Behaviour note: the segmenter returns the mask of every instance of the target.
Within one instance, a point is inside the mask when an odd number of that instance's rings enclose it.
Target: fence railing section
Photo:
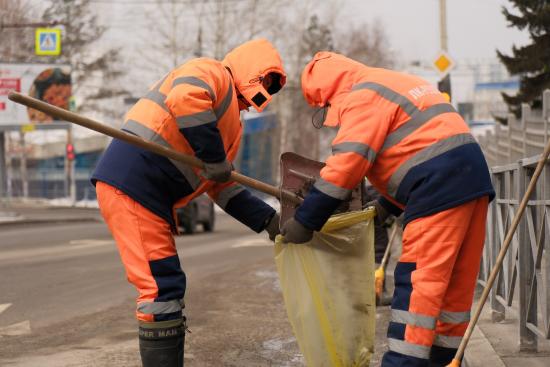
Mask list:
[[[522,117],[518,120],[512,115],[508,116],[508,125],[496,124],[494,131],[489,131],[483,136],[477,138],[490,166],[501,165],[515,162],[524,157],[529,157],[541,153],[544,148],[545,143],[550,136],[550,90],[546,90],[543,94],[543,98],[542,109],[532,109],[527,105],[522,105]]]
[[[550,182],[550,162],[547,162],[536,186],[504,261],[501,271],[493,288],[490,298],[490,303],[493,314],[493,321],[499,321],[507,317],[517,317],[519,322],[520,351],[532,351],[537,349],[537,338],[550,339]],[[479,283],[484,285],[493,266],[503,240],[516,212],[535,169],[539,155],[521,160],[517,163],[493,167],[491,171],[496,192],[496,197],[491,206],[488,217],[487,236],[479,277]]]

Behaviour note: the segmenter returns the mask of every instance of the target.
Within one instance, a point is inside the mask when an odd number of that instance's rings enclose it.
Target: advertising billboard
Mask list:
[[[45,123],[53,121],[51,117],[39,111],[12,102],[8,100],[8,95],[10,91],[17,91],[62,108],[69,109],[70,100],[72,92],[71,87],[70,67],[64,65],[42,64],[20,64],[0,63],[0,124],[14,124]]]

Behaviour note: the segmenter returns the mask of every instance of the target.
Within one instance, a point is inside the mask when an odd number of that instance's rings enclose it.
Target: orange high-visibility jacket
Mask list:
[[[305,98],[311,105],[328,108],[324,126],[338,126],[338,133],[332,144],[332,155],[328,158],[314,189],[296,214],[296,219],[312,229],[319,229],[341,200],[346,199],[352,190],[365,176],[385,198],[380,202],[396,215],[405,208],[405,222],[452,207],[481,196],[494,194],[485,159],[468,126],[452,106],[436,88],[421,78],[380,68],[371,68],[338,54],[320,51],[306,67],[302,75],[302,87]]]
[[[245,43],[230,52],[222,62],[207,58],[193,59],[170,72],[150,89],[128,112],[122,129],[156,143],[199,158],[205,162],[233,161],[237,155],[242,132],[238,93],[260,112],[269,102],[272,96],[262,87],[262,80],[268,73],[275,72],[281,75],[281,87],[285,81],[285,75],[279,54],[267,40],[260,39]],[[257,231],[262,230],[260,222],[273,213],[273,209],[254,198],[242,187],[232,182],[217,184],[202,177],[199,170],[114,139],[93,174],[92,181],[102,181],[116,187],[173,225],[173,208],[186,205],[190,200],[204,192],[208,193],[217,203],[246,224]],[[241,205],[233,205],[235,211],[228,207],[229,201],[238,196]],[[244,205],[243,200],[253,200]]]

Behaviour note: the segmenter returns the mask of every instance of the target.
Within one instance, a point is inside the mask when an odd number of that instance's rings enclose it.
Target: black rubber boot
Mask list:
[[[185,325],[184,320],[174,320],[146,323],[140,321],[139,330],[139,337],[140,353],[143,367],[183,367],[184,363],[184,355]]]

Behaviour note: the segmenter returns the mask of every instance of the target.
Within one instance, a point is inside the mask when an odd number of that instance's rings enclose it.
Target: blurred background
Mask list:
[[[167,72],[193,57],[223,58],[227,51],[245,41],[259,37],[266,37],[280,50],[288,76],[287,86],[273,99],[272,105],[263,114],[243,113],[245,135],[237,168],[246,174],[271,183],[277,183],[280,152],[291,151],[322,161],[329,153],[329,146],[335,132],[327,129],[316,131],[310,123],[312,111],[304,102],[300,88],[300,73],[305,65],[318,50],[336,51],[371,66],[390,68],[419,75],[449,94],[452,103],[470,125],[476,136],[486,136],[486,131],[495,131],[495,120],[506,126],[509,111],[519,114],[521,100],[509,106],[503,98],[502,92],[514,95],[520,88],[520,78],[526,71],[507,67],[505,58],[514,55],[514,46],[521,47],[534,42],[532,29],[514,24],[511,13],[521,15],[521,1],[491,0],[477,1],[411,0],[327,0],[321,1],[253,0],[0,0],[0,196],[5,200],[18,197],[65,198],[73,202],[94,200],[95,194],[87,178],[110,139],[81,128],[54,122],[34,111],[24,111],[7,100],[8,90],[16,89],[120,128],[125,113],[150,86]],[[60,33],[38,35],[38,29],[54,30]],[[531,94],[531,99],[541,99],[541,90]],[[47,51],[59,46],[59,54]],[[46,54],[39,54],[38,48],[46,48]]]

